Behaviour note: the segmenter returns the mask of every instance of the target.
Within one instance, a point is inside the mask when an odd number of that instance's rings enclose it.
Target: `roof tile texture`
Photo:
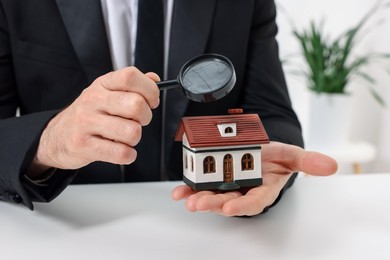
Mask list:
[[[176,134],[175,141],[181,141],[184,131],[191,147],[195,148],[208,147],[229,146],[263,144],[269,143],[269,138],[259,117],[257,114],[234,114],[232,115],[210,116],[202,116],[184,117]],[[222,137],[218,129],[217,124],[236,123],[237,129],[237,135],[233,137]]]

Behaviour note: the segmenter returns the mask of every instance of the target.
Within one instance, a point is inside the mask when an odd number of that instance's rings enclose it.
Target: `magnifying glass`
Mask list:
[[[181,88],[188,99],[198,102],[209,102],[217,100],[227,95],[233,88],[236,82],[236,76],[233,64],[229,59],[224,56],[217,54],[203,54],[192,59],[183,65],[176,80],[159,81],[157,84],[161,90],[169,89],[179,87]]]

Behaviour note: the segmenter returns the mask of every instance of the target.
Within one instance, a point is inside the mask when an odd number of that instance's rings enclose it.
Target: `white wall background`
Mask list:
[[[280,54],[282,59],[287,56],[299,52],[298,41],[291,35],[292,27],[286,13],[293,20],[297,28],[306,28],[312,20],[318,21],[325,20],[325,30],[332,39],[351,26],[355,25],[376,1],[370,0],[293,0],[276,0],[279,9],[277,18],[279,29],[278,39],[280,47]],[[374,144],[378,150],[378,156],[373,162],[364,164],[364,172],[390,172],[390,76],[374,65],[366,69],[368,73],[375,76],[378,83],[375,87],[388,104],[386,108],[379,106],[365,87],[357,84],[348,88],[356,97],[354,101],[353,130],[349,139],[358,141],[363,140]],[[381,17],[385,19],[385,23],[368,32],[360,43],[358,51],[364,53],[368,51],[381,51],[390,53],[390,10],[382,10],[376,17]],[[307,138],[309,114],[308,93],[305,81],[290,74],[286,70],[286,76],[293,105],[302,123],[305,138]],[[390,72],[390,60],[386,65],[386,69]]]

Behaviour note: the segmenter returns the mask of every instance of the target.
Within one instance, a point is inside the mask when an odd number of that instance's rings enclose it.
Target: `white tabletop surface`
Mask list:
[[[125,259],[296,259],[390,259],[390,174],[363,174],[357,175],[326,177],[299,177],[280,203],[266,214],[251,218],[228,218],[208,213],[190,213],[186,211],[182,202],[171,201],[170,190],[179,183],[154,183],[69,186],[56,200],[48,204],[35,203],[36,210],[32,212],[21,206],[0,202],[0,259],[6,260],[53,259],[91,259],[95,260],[104,259],[118,260]]]

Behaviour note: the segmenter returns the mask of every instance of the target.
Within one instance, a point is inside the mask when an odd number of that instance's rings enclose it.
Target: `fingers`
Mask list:
[[[185,185],[181,185],[173,189],[173,190],[171,194],[172,199],[176,200],[176,201],[188,198],[190,195],[196,193],[196,191],[192,190],[189,186]]]
[[[237,197],[236,199],[227,201],[223,207],[223,211],[225,216],[253,216],[261,213],[264,209],[266,207],[272,204],[276,199],[279,193],[279,191],[266,186],[262,186],[260,187],[256,187],[247,192],[244,196]]]
[[[332,158],[321,153],[308,151],[309,152],[301,153],[297,157],[297,169],[301,169],[300,171],[304,172],[311,175],[324,176],[330,175],[336,172],[338,168],[337,162]]]
[[[149,73],[144,74],[155,82],[159,82],[161,80],[159,76],[158,75],[158,74],[151,72],[147,72]]]
[[[216,193],[208,191],[203,191],[192,195],[187,198],[186,207],[189,211],[210,211],[219,214],[223,215],[230,216],[230,212],[226,212],[225,206],[231,201],[242,196],[241,192],[234,191],[223,193]]]
[[[185,205],[187,210],[191,212],[201,211],[202,212],[211,212],[225,216],[242,216],[244,215],[249,216],[258,214],[263,211],[264,208],[269,205],[275,200],[278,193],[273,193],[266,187],[258,187],[252,188],[249,192],[244,195],[239,191],[234,191],[223,193],[217,193],[213,191],[194,191],[189,187],[185,185],[174,188],[172,192],[172,198],[175,200],[187,199]]]
[[[136,93],[129,92],[111,91],[107,91],[101,99],[100,106],[100,110],[104,113],[117,116],[124,118],[133,120],[137,122],[143,126],[148,125],[152,119],[152,113],[151,109],[146,101],[140,94]]]
[[[141,138],[142,134],[142,130],[140,124],[132,120],[127,120],[123,118],[119,117],[114,117],[106,115],[96,115],[95,117],[87,119],[90,133],[91,136],[98,136],[111,141],[118,142],[122,143],[128,146],[133,147],[137,145]]]
[[[134,133],[134,130],[130,130],[130,136],[129,140],[124,140],[120,139],[120,142],[94,134],[91,127],[90,121],[82,120],[84,124],[81,124],[79,119],[75,119],[76,115],[72,113],[68,110],[64,110],[57,116],[51,120],[41,136],[37,154],[37,161],[39,164],[55,168],[66,169],[77,169],[95,161],[101,161],[119,164],[127,164],[132,163],[136,159],[137,153],[132,145],[138,143],[141,134],[140,131]],[[140,129],[139,124],[133,122]]]
[[[172,191],[172,198],[175,200],[187,199],[186,202],[186,209],[191,212],[202,211],[200,212],[210,211],[219,214],[228,216],[230,213],[224,211],[224,205],[228,202],[242,196],[241,192],[235,191],[223,193],[219,193],[212,191],[195,191],[185,185],[181,186],[177,187]]]
[[[304,172],[308,174],[322,176],[331,175],[337,171],[337,162],[332,158],[326,155],[317,152],[307,151],[297,146],[274,142],[269,143],[271,144],[263,145],[262,154],[263,167],[273,167],[273,169],[263,169],[263,171],[269,171],[282,174],[293,172]]]
[[[116,164],[124,165],[129,164],[134,162],[137,156],[137,153],[135,149],[129,146],[124,144],[103,139],[95,137],[96,138],[92,137],[86,142],[85,147],[80,151],[85,151],[79,155],[84,156],[86,160],[93,161],[102,161],[111,163]]]
[[[157,74],[152,73],[144,74],[134,67],[128,67],[117,71],[109,73],[97,79],[97,84],[99,84],[106,89],[113,91],[120,91],[137,93],[143,97],[152,109],[157,107],[159,104],[159,90],[154,80],[159,80]]]

